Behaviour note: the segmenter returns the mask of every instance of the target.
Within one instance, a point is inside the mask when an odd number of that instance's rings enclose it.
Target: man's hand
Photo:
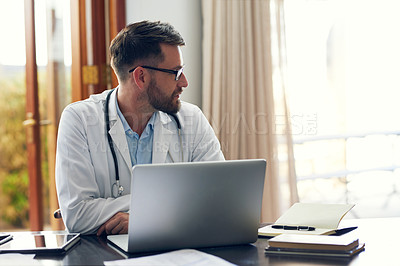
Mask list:
[[[113,216],[99,228],[97,232],[97,236],[99,236],[104,233],[108,235],[121,234],[127,234],[128,232],[129,219],[129,215],[128,213],[118,212]]]

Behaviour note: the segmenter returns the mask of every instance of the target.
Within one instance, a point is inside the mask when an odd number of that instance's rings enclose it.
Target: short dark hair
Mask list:
[[[160,45],[161,43],[180,46],[185,45],[185,43],[181,35],[168,23],[163,23],[159,21],[154,22],[148,21],[142,21],[136,23],[130,24],[120,31],[112,41],[110,47],[111,65],[119,79],[122,81],[127,80],[129,68],[133,66],[140,60],[148,60],[148,63],[158,64],[164,60]]]

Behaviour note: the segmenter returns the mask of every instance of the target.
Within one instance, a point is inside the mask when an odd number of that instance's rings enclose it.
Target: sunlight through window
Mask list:
[[[295,154],[300,200],[306,202],[356,203],[354,211],[356,217],[398,216],[400,212],[398,207],[400,203],[399,180],[400,127],[396,121],[396,115],[400,113],[400,106],[397,102],[400,95],[400,37],[398,33],[400,2],[393,0],[374,1],[370,0],[287,0],[285,8],[286,32],[287,36],[288,86],[289,103],[292,117],[316,116],[316,130],[312,134],[293,128],[293,136],[295,143]]]

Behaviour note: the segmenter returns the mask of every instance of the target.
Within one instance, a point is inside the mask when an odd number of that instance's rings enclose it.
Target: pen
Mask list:
[[[354,230],[358,228],[359,227],[355,226],[353,227],[343,228],[335,230],[335,233],[331,235],[333,235],[339,236],[345,234]]]
[[[0,245],[1,245],[11,240],[13,237],[12,235],[1,235],[0,238]]]
[[[297,226],[281,225],[272,225],[272,228],[277,229],[290,230],[307,231],[314,231],[315,229],[315,227],[307,226]]]

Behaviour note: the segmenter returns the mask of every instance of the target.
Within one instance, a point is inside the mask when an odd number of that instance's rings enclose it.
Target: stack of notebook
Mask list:
[[[281,234],[281,235],[274,237],[269,240],[269,245],[265,250],[266,255],[287,255],[310,256],[335,257],[350,257],[364,250],[365,243],[359,243],[359,239],[349,236],[332,236],[310,235],[286,234]]]

